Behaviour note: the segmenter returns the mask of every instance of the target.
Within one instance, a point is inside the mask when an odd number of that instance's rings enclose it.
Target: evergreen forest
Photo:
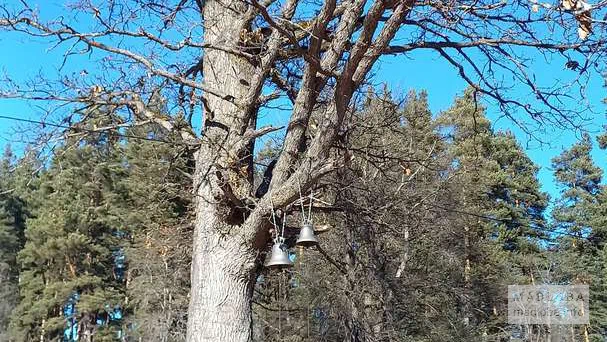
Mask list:
[[[566,326],[572,341],[604,341],[607,331],[607,187],[601,183],[603,172],[589,154],[602,146],[586,134],[552,161],[553,176],[561,190],[559,198],[551,198],[541,190],[537,167],[511,132],[495,130],[470,89],[455,99],[448,110],[432,114],[424,91],[395,95],[386,90],[377,93],[369,92],[352,118],[353,125],[346,140],[332,152],[347,157],[347,163],[293,203],[292,209],[272,218],[277,232],[282,229],[292,267],[275,269],[261,266],[252,295],[253,341],[506,341],[513,337],[541,340],[555,328],[543,325],[516,326],[507,323],[507,285],[584,284],[590,286],[590,324]],[[119,132],[71,134],[46,156],[29,149],[19,156],[7,146],[0,165],[0,266],[1,276],[0,341],[184,341],[186,334],[192,246],[192,153],[173,136],[151,123]],[[270,166],[281,151],[280,140],[269,138],[256,154],[255,181],[261,192]],[[315,223],[319,245],[308,249],[294,244],[303,217]],[[88,112],[82,128],[104,126],[117,119],[106,108],[98,107]]]
[[[0,342],[607,342],[607,0],[0,0]]]

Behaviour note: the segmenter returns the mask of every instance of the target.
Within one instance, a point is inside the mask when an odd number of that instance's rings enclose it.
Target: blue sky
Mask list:
[[[409,90],[427,90],[432,112],[437,113],[448,108],[456,95],[461,94],[467,84],[457,75],[457,71],[441,59],[435,52],[423,51],[406,56],[383,58],[375,69],[375,82],[379,83],[384,82],[388,83],[393,92],[405,94]],[[25,36],[0,32],[0,43],[5,53],[0,54],[0,72],[8,74],[18,83],[33,78],[38,72],[51,77],[59,74],[58,68],[61,62],[62,49],[51,50],[41,39],[33,40]],[[550,160],[564,149],[570,146],[580,137],[580,132],[559,130],[548,127],[544,132],[537,132],[533,140],[507,119],[500,118],[501,114],[495,104],[486,100],[487,113],[494,123],[496,129],[513,131],[533,161],[541,167],[539,176],[544,191],[548,192],[553,198],[558,196],[558,189],[554,183],[550,166]],[[586,94],[594,113],[588,113],[586,127],[594,136],[606,124],[605,109],[601,100],[607,96],[607,91],[600,76],[596,75],[589,83]],[[539,56],[532,56],[531,71],[544,84],[551,84],[573,77],[573,71],[565,69],[562,62],[548,63]],[[0,100],[0,115],[36,118],[40,116],[42,112],[38,105],[17,100]],[[19,137],[13,133],[17,125],[13,122],[0,119],[0,148],[9,143],[19,145],[14,142]],[[86,57],[74,58],[62,72],[77,72],[85,68],[93,74],[95,69],[93,62]],[[42,9],[43,16],[53,17],[61,13],[59,0],[46,1]],[[594,159],[603,169],[607,169],[607,152],[596,148],[593,153]],[[525,100],[530,92],[522,86],[515,86],[510,95]],[[571,94],[575,98],[569,104],[572,109],[583,109],[578,94]],[[518,118],[525,120],[525,114],[515,113]]]
[[[405,61],[396,57],[381,61],[378,70],[378,78],[387,82],[395,89],[406,91],[410,89],[425,89],[428,93],[429,103],[433,113],[438,113],[449,108],[453,102],[454,97],[461,94],[467,85],[454,68],[443,61],[438,55],[431,52],[423,52]],[[508,119],[504,118],[495,102],[484,99],[484,104],[487,108],[487,114],[492,120],[495,130],[509,130],[513,132],[530,157],[540,168],[539,177],[543,190],[549,193],[554,200],[559,194],[559,189],[554,181],[551,167],[551,159],[576,142],[581,137],[582,131],[565,130],[547,126],[530,137]],[[607,97],[607,88],[603,87],[605,81],[598,75],[594,75],[589,81],[585,100],[573,93],[574,99],[570,102],[571,109],[583,110],[586,102],[591,106],[593,111],[586,114],[588,120],[584,122],[584,127],[593,137],[604,130],[603,126],[607,124],[603,99]],[[547,64],[538,57],[537,63],[533,64],[531,69],[539,81],[547,84],[568,79],[574,76],[570,70],[565,69],[562,63]],[[592,159],[604,170],[604,175],[607,175],[607,151],[599,149],[595,142]],[[529,90],[522,86],[515,86],[509,95],[521,99],[529,96]],[[517,120],[530,121],[524,113],[520,111],[513,113]]]

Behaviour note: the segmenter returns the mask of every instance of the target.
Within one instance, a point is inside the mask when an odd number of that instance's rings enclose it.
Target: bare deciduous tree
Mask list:
[[[187,341],[251,341],[251,303],[252,287],[269,242],[271,207],[286,209],[298,196],[298,183],[304,191],[344,163],[329,152],[334,144],[346,134],[355,92],[363,87],[376,61],[384,54],[412,56],[417,50],[433,50],[456,70],[477,91],[496,102],[515,121],[516,108],[537,120],[574,124],[580,113],[566,108],[561,99],[571,96],[572,89],[583,86],[586,75],[603,55],[602,22],[594,24],[593,33],[579,41],[576,6],[567,7],[530,0],[495,1],[335,0],[311,1],[277,0],[183,0],[175,1],[136,0],[80,1],[67,5],[74,15],[48,20],[25,1],[1,8],[0,26],[7,30],[44,38],[65,50],[63,64],[71,64],[70,56],[90,54],[98,63],[95,70],[84,70],[79,74],[67,74],[58,81],[37,81],[25,87],[6,79],[3,97],[110,106],[124,115],[124,125],[95,129],[102,130],[155,122],[168,130],[179,131],[184,144],[195,150],[196,169],[192,178],[196,200],[196,212]],[[256,139],[280,129],[284,133],[282,150],[273,172],[269,192],[257,199],[253,183],[253,152]],[[529,55],[555,56],[555,68],[566,67],[580,71],[567,86],[543,88],[527,65]],[[289,108],[288,127],[259,126],[260,117],[272,107]],[[522,84],[538,101],[535,107],[507,94],[512,84]],[[149,103],[159,95],[169,100],[172,116],[157,113]],[[309,130],[311,114],[320,110],[324,111],[317,129]],[[67,125],[83,118],[77,111],[62,118]],[[603,13],[603,3],[591,8],[594,18]],[[201,133],[196,132],[196,116],[202,116]],[[86,75],[95,72],[94,81]],[[514,81],[506,83],[504,75]]]

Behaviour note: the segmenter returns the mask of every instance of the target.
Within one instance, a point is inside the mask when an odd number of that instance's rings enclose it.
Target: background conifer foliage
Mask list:
[[[511,327],[506,324],[504,289],[510,283],[535,284],[548,281],[590,284],[598,304],[604,293],[604,188],[599,182],[600,171],[585,157],[593,146],[589,136],[555,161],[556,178],[566,188],[549,221],[545,220],[548,197],[539,189],[538,170],[511,133],[494,130],[481,103],[486,100],[527,134],[544,125],[579,129],[583,111],[569,101],[604,64],[604,27],[605,3],[540,3],[535,1],[295,0],[140,0],[76,1],[62,3],[62,12],[54,17],[47,2],[21,1],[0,5],[0,35],[26,37],[62,52],[57,79],[46,74],[29,83],[7,74],[0,87],[0,97],[42,103],[49,112],[29,122],[42,122],[41,134],[18,162],[8,152],[0,169],[0,290],[9,299],[0,308],[0,330],[9,340],[247,342],[254,340],[434,341],[505,340],[511,337],[540,338],[551,331],[544,327]],[[427,50],[455,70],[470,87],[443,113],[430,113],[425,92],[396,94],[373,87],[373,72],[387,54],[402,63],[415,63],[414,55]],[[302,202],[310,207],[322,244],[316,249],[296,251],[294,269],[276,273],[262,267],[278,228],[273,226],[273,212],[285,223],[286,245],[293,247],[299,228]],[[572,70],[572,79],[548,87],[536,78],[529,55]],[[571,332],[588,339],[604,335],[604,315],[601,309],[592,323]],[[514,88],[530,95],[522,99]]]
[[[283,272],[260,268],[252,293],[252,339],[258,341],[310,341],[327,340],[384,341],[404,340],[417,341],[506,340],[513,336],[541,340],[552,330],[543,326],[520,327],[507,325],[505,290],[509,284],[591,284],[592,324],[575,328],[567,334],[599,341],[605,333],[603,294],[605,290],[604,187],[600,183],[601,170],[590,159],[592,143],[588,136],[554,160],[555,177],[565,188],[552,213],[553,219],[546,222],[547,196],[539,189],[538,170],[509,132],[494,131],[470,89],[454,101],[452,108],[432,116],[424,93],[409,92],[400,101],[386,89],[377,95],[370,91],[351,119],[353,129],[332,153],[347,160],[347,164],[315,185],[312,215],[322,244],[317,249],[293,249],[295,266]],[[194,161],[191,149],[171,142],[180,140],[152,122],[115,135],[110,131],[69,136],[46,164],[29,154],[18,161],[8,149],[2,164],[2,281],[2,337],[9,341],[54,340],[111,340],[186,341],[190,278],[193,210],[190,184]],[[263,184],[266,165],[279,155],[280,147],[270,142],[257,154],[255,184]],[[101,126],[120,119],[100,108],[88,114],[85,127]],[[302,215],[299,204],[287,217],[287,242],[292,244]]]

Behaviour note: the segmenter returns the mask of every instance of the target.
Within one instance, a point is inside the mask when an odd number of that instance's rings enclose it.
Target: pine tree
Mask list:
[[[544,247],[547,238],[544,214],[548,201],[548,196],[539,189],[538,170],[511,133],[498,132],[493,136],[491,158],[498,166],[492,169],[488,179],[489,188],[488,199],[493,208],[486,211],[485,215],[491,217],[485,237],[488,254],[487,270],[490,275],[485,286],[492,288],[493,308],[503,313],[501,316],[494,316],[494,333],[507,328],[505,317],[506,307],[502,294],[507,285],[518,284],[536,284],[537,280],[543,276],[539,270],[544,269],[547,262]],[[499,286],[491,284],[497,278]]]
[[[120,157],[120,141],[117,135],[107,131],[82,137],[76,133],[67,139],[64,146],[55,153],[49,168],[41,177],[40,188],[32,194],[40,199],[34,217],[28,221],[25,233],[26,242],[18,257],[21,269],[20,302],[11,319],[12,336],[17,341],[51,341],[63,339],[75,341],[77,333],[80,341],[114,340],[122,329],[120,320],[115,320],[124,301],[124,279],[120,274],[119,253],[126,230],[124,224],[126,191],[120,185],[120,179],[125,176],[124,165]],[[91,112],[85,125],[101,127],[116,119],[105,112]]]
[[[593,283],[591,295],[591,314],[592,323],[590,333],[594,335],[595,340],[600,340],[601,336],[603,337],[607,335],[607,186],[602,184],[596,197],[596,203],[592,210],[592,215],[589,223],[592,229],[589,240],[593,248],[593,254],[591,270],[593,277]],[[607,148],[607,144],[600,144],[601,149]],[[607,134],[604,136],[607,143]]]
[[[607,269],[604,251],[606,226],[604,216],[607,212],[606,209],[604,189],[600,184],[603,171],[593,161],[590,153],[592,149],[592,142],[589,134],[584,134],[581,140],[559,156],[553,159],[553,166],[556,180],[563,188],[558,202],[552,214],[556,231],[561,235],[554,256],[561,267],[558,273],[559,281],[564,284],[585,284],[590,286],[590,312],[591,324],[577,332],[581,335],[587,335],[594,340],[600,340],[607,328],[607,284],[604,276]]]
[[[18,253],[23,246],[24,238],[25,221],[29,214],[28,207],[24,198],[19,176],[22,170],[26,168],[27,160],[18,165],[11,150],[8,146],[0,163],[0,297],[2,301],[0,305],[0,341],[8,340],[8,326],[10,315],[18,300],[18,284],[19,270],[16,258]]]
[[[541,260],[538,239],[542,236],[543,212],[547,203],[547,196],[541,192],[537,178],[538,169],[530,160],[512,135],[508,133],[493,132],[491,125],[473,91],[468,89],[439,119],[442,125],[442,131],[451,143],[452,173],[453,180],[449,185],[449,201],[456,211],[446,214],[453,221],[458,239],[453,247],[461,259],[460,267],[462,271],[459,279],[460,315],[464,317],[462,331],[469,336],[483,334],[498,335],[494,338],[506,338],[505,303],[501,295],[506,285],[516,283],[527,283],[533,280],[532,265]]]
[[[553,165],[556,181],[564,187],[560,200],[553,213],[554,219],[558,222],[559,226],[567,232],[575,235],[579,238],[589,233],[590,225],[590,209],[596,201],[596,196],[600,189],[600,183],[602,175],[602,170],[594,164],[590,155],[592,148],[592,143],[589,135],[584,133],[582,140],[553,160]],[[572,240],[571,243],[579,243],[579,241]]]
[[[479,295],[488,289],[484,288],[484,279],[488,276],[485,271],[489,259],[487,251],[483,246],[486,241],[487,222],[481,217],[492,208],[488,196],[490,192],[489,173],[497,168],[496,163],[491,160],[493,131],[484,113],[484,109],[476,99],[474,92],[467,90],[462,97],[456,99],[452,107],[443,113],[439,119],[442,125],[442,130],[451,144],[452,171],[454,179],[450,186],[450,202],[457,203],[456,209],[465,214],[445,212],[454,224],[455,236],[454,244],[450,247],[460,261],[459,267],[460,273],[456,274],[458,303],[457,304],[458,328],[462,338],[480,338],[484,316],[491,317],[484,302],[488,300],[487,296],[483,298]],[[479,214],[478,217],[468,213]]]
[[[128,222],[133,243],[126,251],[129,268],[127,273],[128,305],[133,314],[129,319],[131,326],[128,336],[145,341],[185,341],[189,291],[191,250],[191,227],[188,223],[191,219],[191,190],[188,185],[191,168],[191,156],[188,150],[183,148],[176,137],[165,135],[159,127],[149,125],[130,130],[129,136],[145,136],[152,139],[173,142],[167,143],[137,139],[128,139],[124,151],[125,160],[128,165],[128,173],[121,182],[128,191],[129,195],[128,209],[129,211]]]

